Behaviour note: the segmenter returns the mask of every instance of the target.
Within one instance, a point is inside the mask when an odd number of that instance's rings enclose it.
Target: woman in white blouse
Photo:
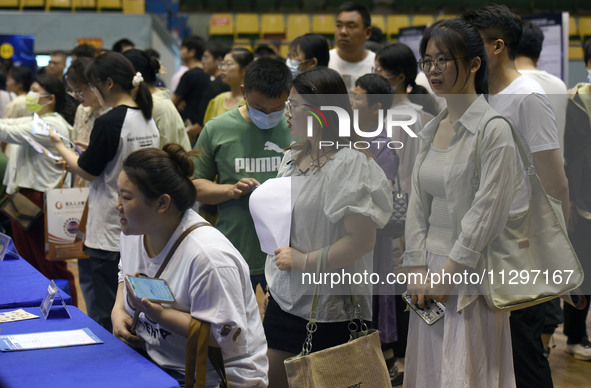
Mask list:
[[[488,104],[482,94],[487,92],[487,55],[481,38],[477,30],[465,22],[456,19],[437,23],[426,31],[421,42],[419,67],[425,72],[435,93],[447,99],[447,107],[419,133],[420,147],[413,173],[412,188],[406,222],[406,249],[403,266],[424,279],[428,272],[463,273],[472,271],[478,264],[483,248],[503,230],[514,192],[522,183],[517,153],[509,124],[501,118],[488,120],[497,114]],[[404,387],[466,387],[502,388],[515,387],[508,312],[492,313],[479,293],[464,284],[453,288],[446,286],[430,288],[422,284],[409,284],[408,293],[421,308],[429,298],[444,303],[446,308],[444,318],[430,327],[415,314],[411,314],[405,365]],[[472,182],[475,163],[480,163],[482,171],[478,190],[474,194]],[[484,131],[480,161],[475,161],[476,141],[480,131]]]

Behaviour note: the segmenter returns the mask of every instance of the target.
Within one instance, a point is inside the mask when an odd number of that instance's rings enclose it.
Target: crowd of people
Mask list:
[[[468,287],[455,288],[408,283],[408,288],[360,285],[314,296],[314,284],[303,284],[301,274],[322,270],[387,275],[397,270],[426,277],[429,272],[461,273],[478,267],[482,251],[502,230],[508,217],[527,212],[531,190],[517,148],[521,142],[547,194],[561,201],[569,238],[585,270],[591,266],[591,183],[591,42],[585,46],[585,64],[590,79],[568,91],[562,80],[536,67],[545,37],[539,27],[518,17],[505,6],[494,5],[466,12],[461,18],[440,21],[426,28],[419,46],[420,58],[406,44],[379,42],[367,8],[348,1],[337,12],[333,50],[321,34],[305,34],[292,41],[287,59],[266,48],[255,52],[193,35],[182,40],[181,65],[166,89],[156,51],[138,49],[125,38],[106,51],[81,44],[70,53],[54,52],[48,66],[35,73],[17,65],[6,70],[6,95],[0,94],[0,142],[7,159],[3,181],[8,197],[19,193],[42,209],[44,192],[59,186],[66,169],[73,178],[64,182],[89,187],[84,252],[90,259],[78,259],[80,286],[89,316],[184,384],[187,345],[194,319],[210,324],[209,346],[220,348],[225,372],[207,361],[207,387],[217,387],[226,376],[231,387],[289,387],[284,361],[299,354],[309,332],[308,322],[313,304],[318,304],[313,352],[330,348],[349,341],[351,294],[356,296],[359,324],[378,329],[385,363],[394,387],[553,387],[549,358],[553,331],[563,321],[567,353],[581,360],[591,360],[591,348],[586,329],[588,308],[578,309],[555,300],[508,313],[490,310],[481,294]],[[3,224],[20,254],[49,279],[67,279],[75,305],[78,289],[65,262],[45,260],[45,222],[40,216],[26,230],[15,221]],[[136,297],[129,276],[166,278],[175,302],[161,303]],[[400,294],[405,292],[420,309],[431,300],[445,305],[445,318],[430,326],[407,308]],[[393,194],[409,198],[404,236],[382,232],[393,214]],[[264,217],[268,232],[288,235],[269,250],[256,218]],[[50,125],[49,136],[33,129],[33,112]],[[33,149],[31,140],[61,158],[58,162]],[[289,223],[268,211],[278,207],[290,214]],[[407,127],[384,124],[404,121],[409,114],[415,119]],[[482,173],[475,189],[475,162]],[[292,195],[278,198],[278,187]],[[394,246],[405,253],[396,258]]]

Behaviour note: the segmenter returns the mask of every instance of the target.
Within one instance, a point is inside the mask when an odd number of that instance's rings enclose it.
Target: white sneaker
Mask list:
[[[572,355],[575,359],[587,361],[587,360],[591,360],[591,344],[588,339],[584,339],[581,343],[577,344],[567,344],[566,347],[565,352]]]

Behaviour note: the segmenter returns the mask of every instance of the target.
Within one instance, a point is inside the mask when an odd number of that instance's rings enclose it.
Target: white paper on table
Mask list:
[[[26,334],[6,335],[0,336],[0,351],[14,351],[75,346],[104,343],[88,328],[74,330],[60,331],[33,333]]]
[[[269,255],[274,255],[275,248],[282,247],[290,247],[290,241],[291,221],[292,205],[301,189],[301,185],[292,185],[292,180],[297,177],[281,177],[268,180],[254,190],[250,197],[249,204],[250,210],[261,247],[261,250]]]

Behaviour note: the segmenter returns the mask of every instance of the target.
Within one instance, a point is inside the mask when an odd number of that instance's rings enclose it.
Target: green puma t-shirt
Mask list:
[[[213,181],[217,175],[219,184],[234,184],[242,178],[254,178],[261,184],[270,178],[275,178],[283,156],[283,150],[290,145],[290,134],[286,120],[282,120],[278,125],[270,129],[262,130],[243,118],[238,107],[207,122],[198,139],[196,146],[202,153],[195,161],[195,177]],[[235,200],[230,200],[219,204],[216,226],[232,243],[244,257],[250,268],[251,275],[263,274],[266,255],[262,252],[249,209],[250,194]]]

